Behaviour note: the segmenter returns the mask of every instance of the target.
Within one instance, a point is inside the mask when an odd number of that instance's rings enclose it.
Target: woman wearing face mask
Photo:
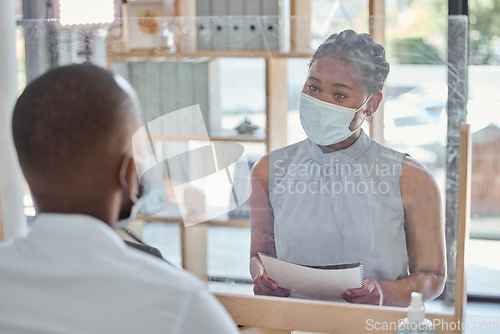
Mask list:
[[[252,194],[250,198],[252,229],[250,270],[253,278],[255,294],[282,296],[289,296],[289,291],[280,287],[268,277],[258,257],[258,251],[289,262],[306,265],[325,265],[339,263],[362,262],[365,278],[363,288],[348,289],[341,298],[353,303],[407,306],[413,291],[421,292],[425,301],[435,298],[443,291],[446,273],[444,226],[441,211],[441,201],[437,185],[425,167],[407,155],[393,150],[374,141],[360,128],[365,119],[373,117],[382,99],[382,89],[389,70],[383,47],[375,43],[369,34],[356,34],[349,30],[330,36],[314,53],[301,95],[299,111],[301,123],[308,137],[303,141],[271,152],[259,160],[252,170]]]

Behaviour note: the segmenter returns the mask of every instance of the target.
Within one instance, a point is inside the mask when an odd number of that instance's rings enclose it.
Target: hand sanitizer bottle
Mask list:
[[[422,294],[414,291],[411,295],[411,302],[408,311],[407,317],[400,322],[398,326],[398,330],[397,334],[407,334],[416,333],[435,334],[433,323],[429,319],[425,318],[425,309],[424,304],[422,300]]]

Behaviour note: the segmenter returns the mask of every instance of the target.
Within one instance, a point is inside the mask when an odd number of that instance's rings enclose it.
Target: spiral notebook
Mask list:
[[[336,264],[321,266],[310,266],[300,265],[281,260],[259,252],[259,256],[269,278],[273,279],[280,287],[287,289],[291,291],[291,297],[327,300],[342,300],[341,295],[351,288],[359,288],[363,286],[363,267],[361,262],[351,263]]]

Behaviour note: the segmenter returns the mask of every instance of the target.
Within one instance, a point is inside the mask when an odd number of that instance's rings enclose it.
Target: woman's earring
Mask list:
[[[373,120],[373,115],[370,115],[366,117],[367,122],[371,123]]]

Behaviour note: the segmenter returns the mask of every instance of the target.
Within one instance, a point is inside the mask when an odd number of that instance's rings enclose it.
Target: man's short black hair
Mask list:
[[[85,158],[95,150],[108,145],[114,140],[122,140],[120,134],[126,126],[127,111],[133,104],[129,96],[117,83],[112,73],[103,68],[88,63],[64,66],[50,70],[29,84],[19,98],[14,109],[12,121],[13,138],[21,166],[26,173],[26,169],[56,174],[66,172],[68,168],[86,162]]]

